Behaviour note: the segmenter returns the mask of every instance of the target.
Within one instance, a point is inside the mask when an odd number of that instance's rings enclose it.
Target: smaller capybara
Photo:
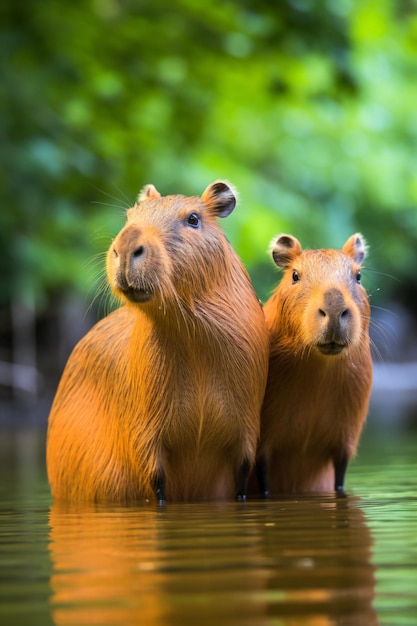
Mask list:
[[[284,494],[308,492],[331,492],[344,493],[344,481],[348,463],[355,453],[367,413],[372,383],[372,365],[369,334],[370,306],[367,294],[361,283],[361,265],[367,250],[366,242],[360,233],[351,236],[341,249],[303,250],[298,240],[291,235],[281,234],[270,244],[275,265],[284,270],[282,279],[273,294],[263,307],[271,341],[269,374],[261,418],[261,435],[256,470],[261,494]]]
[[[255,460],[260,424],[260,412],[267,378],[269,339],[262,309],[245,268],[219,227],[216,218],[228,216],[235,208],[236,198],[233,188],[223,180],[208,186],[200,198],[177,195],[161,196],[153,185],[146,185],[137,202],[127,213],[127,222],[110,246],[107,256],[107,274],[111,288],[124,304],[93,327],[74,349],[64,370],[49,417],[47,443],[47,472],[54,500],[71,502],[132,501],[151,498],[161,501],[227,498],[234,496],[244,500],[248,473]]]

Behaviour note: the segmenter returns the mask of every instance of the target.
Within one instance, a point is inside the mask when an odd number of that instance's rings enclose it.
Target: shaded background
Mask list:
[[[221,224],[249,270],[259,296],[265,301],[279,277],[266,253],[271,238],[282,230],[296,235],[305,247],[340,247],[353,232],[362,231],[371,248],[363,274],[373,309],[372,333],[381,413],[395,393],[407,406],[406,422],[415,426],[417,267],[417,114],[417,3],[412,0],[305,0],[200,2],[196,0],[55,0],[16,2],[5,0],[0,5],[1,80],[0,85],[0,424],[45,424],[50,403],[69,352],[79,338],[110,308],[104,273],[104,255],[110,241],[124,223],[124,213],[143,185],[152,181],[162,194],[199,195],[215,178],[227,178],[239,188],[241,201],[237,210]]]

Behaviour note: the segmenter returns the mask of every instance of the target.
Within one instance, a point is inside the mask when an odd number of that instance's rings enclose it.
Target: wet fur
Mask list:
[[[133,501],[144,498],[155,499],[155,482],[161,475],[166,477],[166,500],[187,500],[227,498],[235,494],[239,470],[243,462],[253,463],[259,434],[259,420],[268,367],[268,336],[261,308],[246,271],[216,223],[216,216],[222,216],[221,205],[227,203],[221,194],[231,187],[214,182],[199,199],[176,196],[161,197],[153,186],[146,187],[135,206],[129,210],[127,223],[108,250],[107,271],[112,290],[125,302],[123,306],[98,323],[76,346],[67,363],[49,417],[47,448],[48,477],[54,499],[72,501]],[[135,235],[146,247],[146,260],[134,270],[123,268],[122,247]],[[138,304],[125,297],[126,282],[152,289],[154,296],[149,302]],[[184,220],[192,210],[201,215],[202,225],[198,230],[188,227]]]
[[[335,490],[335,466],[344,459],[348,462],[355,453],[368,409],[372,380],[372,367],[369,336],[370,307],[365,290],[355,279],[365,252],[365,244],[360,235],[353,235],[341,250],[303,250],[295,237],[285,259],[285,250],[280,249],[276,260],[284,270],[282,280],[264,307],[265,316],[271,339],[270,367],[261,420],[261,438],[259,456],[268,466],[269,489],[271,493],[331,492]],[[322,305],[324,291],[333,288],[340,290],[351,313],[351,322],[347,332],[347,345],[340,354],[323,355],[316,347],[322,332],[316,312]],[[298,271],[299,283],[293,283],[293,271]],[[362,246],[360,253],[356,247],[359,241]]]

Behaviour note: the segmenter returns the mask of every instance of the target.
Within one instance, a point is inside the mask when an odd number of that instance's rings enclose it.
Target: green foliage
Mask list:
[[[340,247],[351,233],[361,230],[370,244],[368,286],[371,292],[381,287],[383,300],[416,292],[417,176],[414,164],[417,140],[417,84],[415,80],[417,57],[417,18],[411,1],[397,4],[394,0],[308,0],[200,2],[196,0],[47,0],[41,3],[4,1],[0,7],[2,63],[0,110],[0,191],[2,208],[0,214],[1,277],[0,304],[4,305],[17,294],[41,307],[59,291],[74,288],[91,294],[96,262],[84,262],[101,254],[122,224],[124,211],[144,184],[152,181],[162,193],[199,194],[217,177],[230,179],[240,191],[240,207],[222,225],[249,269],[261,298],[265,298],[278,278],[266,253],[270,239],[281,230],[295,234],[306,247]]]

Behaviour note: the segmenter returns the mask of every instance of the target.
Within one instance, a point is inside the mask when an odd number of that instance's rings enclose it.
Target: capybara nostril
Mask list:
[[[134,262],[144,257],[146,252],[146,250],[145,246],[141,245],[140,245],[134,249],[131,255],[132,261]]]
[[[319,308],[319,315],[322,317],[326,317],[326,313],[323,309]]]

